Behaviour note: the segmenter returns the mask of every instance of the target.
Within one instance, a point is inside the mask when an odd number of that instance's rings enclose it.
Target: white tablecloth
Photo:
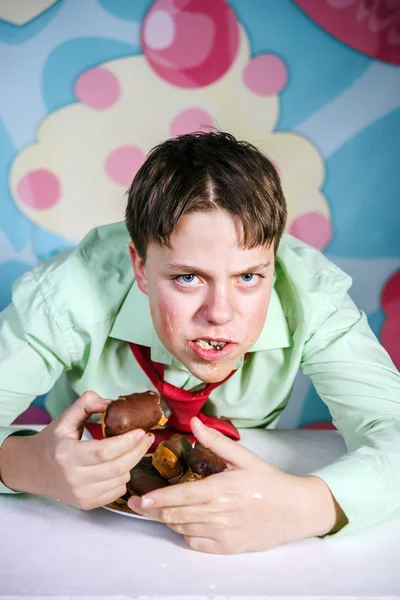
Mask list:
[[[126,517],[100,508],[89,512],[81,511],[51,499],[26,495],[4,496],[0,497],[0,598],[25,597],[36,598],[106,598],[115,600],[125,598],[179,599],[232,598],[289,597],[396,597],[400,598],[400,519],[394,519],[366,531],[338,538],[306,540],[265,552],[230,556],[203,554],[189,550],[180,536],[162,524]],[[331,461],[345,451],[343,439],[334,431],[249,431],[242,431],[242,443],[276,466],[292,473],[304,474]]]

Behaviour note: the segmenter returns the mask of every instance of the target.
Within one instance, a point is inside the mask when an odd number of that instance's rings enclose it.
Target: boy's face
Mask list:
[[[222,380],[235,368],[239,358],[245,354],[256,341],[264,325],[272,289],[274,270],[274,248],[257,247],[252,249],[241,249],[242,226],[239,218],[220,209],[209,213],[204,212],[192,213],[184,216],[170,239],[171,249],[151,243],[148,247],[146,264],[138,256],[132,243],[130,247],[131,258],[138,285],[141,291],[149,295],[151,314],[157,334],[166,349],[176,357],[193,375],[205,382],[217,382]]]

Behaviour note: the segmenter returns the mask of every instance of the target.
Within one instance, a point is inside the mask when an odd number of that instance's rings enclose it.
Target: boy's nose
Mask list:
[[[223,325],[232,321],[234,314],[234,310],[232,301],[227,293],[217,292],[213,292],[208,295],[203,310],[203,315],[208,322],[217,325]]]

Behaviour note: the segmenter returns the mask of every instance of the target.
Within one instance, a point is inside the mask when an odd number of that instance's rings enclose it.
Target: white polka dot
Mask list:
[[[174,41],[176,33],[175,24],[173,18],[165,11],[158,10],[151,13],[145,23],[144,30],[144,39],[146,44],[150,49],[159,51],[164,50],[171,46]]]

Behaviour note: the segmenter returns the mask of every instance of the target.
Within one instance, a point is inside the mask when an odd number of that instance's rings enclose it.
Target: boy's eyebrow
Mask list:
[[[187,274],[194,273],[198,274],[202,276],[210,277],[213,275],[194,266],[182,263],[173,262],[171,263],[166,263],[165,265],[167,269],[177,272],[181,274]],[[246,268],[237,273],[231,274],[234,276],[238,276],[247,273],[253,273],[269,267],[271,264],[271,260],[266,263],[260,263]]]

